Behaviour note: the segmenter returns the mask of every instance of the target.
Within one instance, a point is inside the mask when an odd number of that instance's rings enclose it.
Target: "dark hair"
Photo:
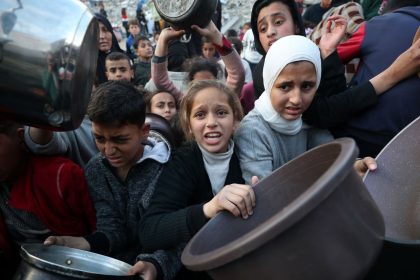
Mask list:
[[[146,41],[150,43],[150,39],[147,37],[141,35],[137,35],[137,37],[136,35],[133,42],[133,46],[136,50],[138,48],[139,42],[144,41]]]
[[[388,13],[400,8],[408,6],[419,6],[420,4],[420,0],[388,0],[384,7],[383,12],[384,13]]]
[[[295,24],[299,31],[299,35],[305,36],[305,29],[303,23],[302,17],[298,10],[297,3],[293,0],[257,0],[254,4],[252,9],[251,16],[251,26],[253,33],[255,46],[257,50],[260,54],[265,55],[265,51],[261,44],[259,37],[258,26],[257,22],[258,20],[258,16],[261,10],[266,7],[275,2],[281,2],[289,8],[292,18]]]
[[[141,126],[144,124],[145,120],[146,107],[142,92],[135,88],[135,86],[126,81],[119,80],[117,81],[109,81],[98,86],[93,93],[87,109],[87,113],[92,122],[100,124],[119,126],[127,124],[134,124]]]
[[[237,54],[241,54],[241,53],[243,49],[243,45],[241,40],[237,37],[229,37],[227,38],[228,40],[236,50],[239,53]]]
[[[169,94],[173,97],[177,111],[179,108],[179,104],[174,96],[170,93],[166,91],[145,91],[144,95],[145,105],[146,103],[146,108],[147,112],[151,112],[151,101],[155,95],[159,94],[164,92]]]
[[[194,79],[194,75],[198,72],[204,71],[208,71],[213,74],[214,77],[217,78],[220,67],[218,63],[212,60],[205,59],[200,57],[198,57],[193,59],[189,70],[188,77],[188,81],[190,82]]]
[[[131,59],[125,53],[117,52],[112,52],[106,56],[106,61],[113,61],[126,60],[132,69],[132,66],[133,64]]]
[[[232,91],[225,83],[217,80],[202,80],[200,81],[196,81],[191,84],[186,94],[181,101],[179,115],[181,127],[187,140],[192,140],[192,136],[190,132],[190,117],[194,100],[198,92],[208,88],[215,88],[221,92],[225,93],[228,98],[228,103],[231,108],[233,112],[234,118],[238,122],[242,120],[243,116],[243,109],[237,94]]]
[[[226,32],[226,37],[236,37],[238,36],[238,32],[236,30],[232,29],[228,29]]]
[[[23,125],[13,121],[9,120],[0,120],[0,134],[4,134],[10,137],[16,133],[18,128],[23,128]]]
[[[128,20],[128,27],[131,25],[136,25],[140,27],[139,21],[135,18],[131,18],[133,19]]]

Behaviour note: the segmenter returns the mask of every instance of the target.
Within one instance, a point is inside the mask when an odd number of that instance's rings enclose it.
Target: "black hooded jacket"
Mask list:
[[[313,100],[310,106],[303,115],[304,121],[309,124],[314,125],[320,128],[331,128],[345,122],[354,114],[376,104],[378,99],[374,88],[369,81],[359,86],[353,88],[347,89],[344,73],[344,66],[338,56],[336,51],[322,61],[322,74],[321,83]],[[260,10],[274,2],[280,2],[289,7],[293,19],[299,30],[299,35],[305,36],[305,30],[303,24],[302,18],[298,11],[296,4],[294,0],[257,0],[254,4],[251,16],[251,27],[253,31],[256,49],[264,56],[254,69],[253,74],[254,93],[257,100],[264,90],[263,78],[262,75],[266,53],[263,48],[259,39],[259,35],[257,21]]]

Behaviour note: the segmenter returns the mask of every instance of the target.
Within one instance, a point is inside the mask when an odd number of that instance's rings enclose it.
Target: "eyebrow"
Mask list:
[[[257,22],[257,24],[259,24],[268,17],[272,18],[270,17],[282,16],[284,17],[285,16],[283,12],[279,12],[271,14],[270,14],[264,17]]]

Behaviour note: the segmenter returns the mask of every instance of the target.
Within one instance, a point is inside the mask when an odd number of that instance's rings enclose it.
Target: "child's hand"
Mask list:
[[[47,246],[53,245],[57,245],[69,247],[83,250],[90,251],[90,245],[85,238],[81,237],[65,236],[49,236],[44,242],[43,244]]]
[[[345,17],[336,15],[338,16],[333,16],[329,17],[327,22],[326,33],[321,36],[319,44],[320,49],[321,53],[322,59],[324,59],[334,52],[340,42],[344,37],[346,33],[347,25],[347,21]],[[334,27],[331,26],[334,22]]]
[[[156,279],[157,273],[157,271],[154,265],[150,262],[138,261],[130,270],[128,274],[129,275],[141,275],[142,279],[147,280],[152,280]]]
[[[235,216],[242,216],[245,220],[249,216],[253,214],[253,209],[255,206],[255,194],[251,186],[247,185],[239,184],[232,184],[224,187],[221,190],[214,198],[203,206],[204,215],[208,218],[212,218],[222,210],[226,210],[230,212]]]
[[[211,22],[204,28],[200,28],[200,27],[196,25],[192,25],[191,27],[194,31],[198,32],[201,36],[207,37],[212,43],[218,45],[218,46],[222,46],[223,42],[222,41],[223,36],[222,34],[217,28],[213,21],[209,21]]]
[[[173,40],[179,39],[180,38],[185,34],[185,30],[179,29],[181,30],[176,30],[171,27],[167,27],[169,28],[164,28],[161,32],[158,42],[162,39],[166,44]]]
[[[167,55],[168,51],[168,45],[171,40],[179,39],[180,38],[185,34],[185,30],[176,30],[170,27],[163,29],[161,33],[158,41],[156,47],[154,55],[162,57]]]
[[[376,161],[374,158],[370,157],[365,157],[365,158],[357,160],[356,161],[354,164],[354,167],[359,175],[359,176],[363,177],[368,170],[372,171],[375,170],[376,170],[377,166]]]

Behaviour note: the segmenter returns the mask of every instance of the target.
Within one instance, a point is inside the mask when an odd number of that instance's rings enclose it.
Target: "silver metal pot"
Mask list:
[[[207,26],[216,10],[218,0],[153,0],[155,6],[157,11],[162,18],[169,23],[176,29],[183,29],[187,30],[190,29],[191,25],[197,25],[201,27]]]
[[[69,130],[78,127],[83,119],[92,88],[95,73],[98,50],[98,24],[95,18],[79,0],[36,0],[6,0],[0,2],[0,118],[11,118],[29,125],[58,130]]]
[[[79,279],[139,279],[138,276],[127,276],[128,272],[132,266],[118,260],[97,254],[81,250],[59,246],[45,246],[42,244],[26,244],[21,247],[21,253],[22,261],[14,277],[14,280],[43,280],[56,279],[60,280]]]

